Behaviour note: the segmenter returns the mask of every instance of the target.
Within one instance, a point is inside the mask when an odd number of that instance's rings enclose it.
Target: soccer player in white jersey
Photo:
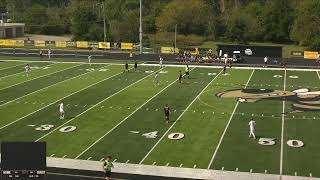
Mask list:
[[[29,77],[29,74],[31,70],[31,68],[28,63],[25,67],[26,76]]]
[[[88,62],[91,68],[91,63],[92,57],[90,54],[88,57]]]
[[[159,58],[159,63],[161,69],[163,66],[163,59],[160,55]]]
[[[155,82],[155,86],[158,86],[160,82],[160,79],[159,74],[160,73],[156,72],[154,82]]]
[[[60,115],[60,119],[64,119],[65,112],[64,111],[64,107],[63,103],[60,103],[59,108]]]
[[[251,137],[252,135],[255,140],[256,138],[255,133],[255,129],[256,123],[252,118],[248,124],[250,130],[249,137],[250,139]]]

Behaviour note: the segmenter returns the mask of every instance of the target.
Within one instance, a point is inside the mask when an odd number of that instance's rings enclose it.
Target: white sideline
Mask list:
[[[293,71],[308,71],[306,72],[314,71],[316,72],[320,70],[320,69],[313,69],[311,68],[305,69],[297,67],[298,68],[273,68],[269,67],[265,68],[261,66],[262,67],[239,67],[235,66],[231,68],[235,69],[239,69],[256,70],[277,70],[282,71],[286,69],[286,70]],[[45,62],[64,63],[85,63],[85,59],[84,61],[75,62],[67,61],[66,62],[60,61],[53,61],[55,60],[49,61],[39,61],[21,60],[0,60],[2,61],[6,61],[29,62]],[[219,65],[221,66],[217,65],[212,66],[208,65],[189,65],[189,67],[200,68],[222,68],[223,64]],[[121,63],[102,62],[96,62],[91,64],[105,64],[118,65],[122,66],[125,64]],[[174,65],[176,64],[164,64],[163,67],[185,67],[186,65],[187,64]],[[146,64],[144,63],[138,65],[142,66],[158,66],[160,65],[155,62],[155,64]],[[106,60],[112,61],[116,61],[118,60],[107,59]],[[133,63],[128,63],[131,64]]]
[[[9,101],[3,104],[0,104],[0,108],[1,107],[7,104],[22,98],[32,94],[36,93],[40,91],[51,87],[62,82],[69,80],[69,79],[67,79],[62,81],[61,81],[50,85],[37,90],[32,92],[19,97],[15,99]],[[49,76],[54,74],[57,73],[70,69],[80,66],[81,65],[76,65],[78,66],[73,66],[69,68],[62,70],[57,71],[53,73],[51,73],[45,76]],[[8,86],[10,87],[3,88],[6,89],[12,87],[12,86]],[[71,79],[75,78],[73,77],[71,78],[70,79]],[[80,76],[78,75],[79,76],[74,76],[76,77]],[[85,72],[84,74],[86,74]],[[80,75],[82,75],[81,73]],[[39,78],[41,78],[40,76]],[[25,82],[27,82],[26,80]],[[22,83],[24,83],[23,81]],[[16,85],[12,85],[14,86]],[[0,90],[2,90],[1,88]]]
[[[122,73],[122,72],[119,73],[114,75],[99,81],[95,83],[90,85],[83,88],[59,99],[45,106],[38,109],[37,110],[30,113],[16,120],[5,125],[1,127],[0,126],[0,130],[25,118],[26,117],[27,117],[45,108],[62,100],[63,99],[64,99],[79,92],[91,87],[92,86],[93,86],[101,82],[109,79]],[[72,78],[68,79],[64,81],[59,82],[58,84],[67,81],[77,78],[81,76],[87,75],[88,74],[93,72],[95,71],[89,71],[89,72],[82,74],[79,75]],[[108,66],[103,66],[106,67]]]
[[[285,99],[283,99],[283,103],[282,107],[283,105],[282,112],[282,118],[281,133],[281,143],[280,158],[280,175],[284,174],[283,173],[283,149],[284,143],[283,145],[284,141],[284,129],[285,113],[284,115],[285,111],[285,103],[286,103]],[[284,76],[284,86],[283,91],[286,91],[286,71],[285,69]]]
[[[140,79],[118,91],[104,99],[87,109],[71,119],[67,121],[61,125],[44,135],[36,140],[35,142],[37,142],[47,136],[54,132],[58,129],[64,126],[78,117],[99,105],[112,97],[118,94],[132,86],[147,78],[157,72],[161,70],[162,68],[158,70]],[[122,71],[121,73],[123,73]]]
[[[154,98],[164,91],[166,89],[176,82],[178,80],[175,80],[160,91],[150,98],[140,106],[121,121],[115,126],[106,133],[92,144],[78,155],[77,155],[75,159],[77,159],[91,148],[96,144],[102,139],[110,133],[120,125],[124,122],[135,113]]]
[[[20,84],[34,80],[47,76],[60,72],[62,72],[62,71],[70,69],[74,67],[81,66],[79,65],[75,66],[69,67],[68,68],[61,70],[49,73],[50,74],[45,74],[40,76],[29,79],[28,80],[17,83],[3,88],[1,89],[0,90],[2,90],[13,87],[14,86],[16,86]],[[22,74],[26,72],[21,72],[19,73],[13,74],[6,76],[0,78],[0,80],[1,80],[8,77],[13,76],[20,74]],[[51,66],[55,64],[51,64],[46,67]]]
[[[193,100],[180,115],[168,129],[163,135],[157,142],[144,157],[140,162],[139,164],[143,164],[142,163],[151,153],[161,141],[174,126],[180,119],[184,114],[191,106],[201,95],[210,85],[222,72],[224,70],[222,70],[208,83],[202,90]]]
[[[135,164],[121,163],[114,162],[114,166],[113,172],[118,173],[124,173],[144,175],[155,176],[167,177],[186,178],[201,179],[210,180],[279,180],[280,178],[283,180],[320,180],[320,178],[314,178],[294,176],[284,176],[269,174],[253,173],[245,172],[223,171],[217,170],[197,169],[191,168],[169,167],[164,166],[142,165]],[[96,161],[72,159],[67,159],[47,157],[47,167],[61,168],[81,170],[92,171],[101,171],[102,162]]]
[[[233,111],[227,124],[222,135],[216,148],[215,149],[214,153],[207,168],[207,169],[211,169],[210,168],[215,158],[219,148],[221,144],[227,130],[231,121],[233,118],[235,112],[239,104],[239,101],[238,101],[235,106]],[[255,69],[254,69],[251,74],[244,88],[246,88],[248,85],[255,71]]]

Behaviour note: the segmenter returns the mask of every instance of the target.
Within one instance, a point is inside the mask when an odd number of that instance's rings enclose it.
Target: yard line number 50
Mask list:
[[[260,138],[258,142],[261,145],[267,146],[271,146],[276,144],[276,139],[274,138]],[[304,143],[300,140],[288,140],[287,143],[288,146],[291,147],[296,148],[300,148],[304,146]]]
[[[54,125],[47,124],[45,125],[40,125],[40,126],[35,128],[35,130],[42,131],[48,131],[52,129],[53,127],[54,129]],[[58,130],[61,132],[66,133],[71,132],[75,130],[76,130],[76,126],[64,126],[66,127],[62,127]]]

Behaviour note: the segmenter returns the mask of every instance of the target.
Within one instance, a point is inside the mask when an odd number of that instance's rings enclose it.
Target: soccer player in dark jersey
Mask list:
[[[125,63],[125,68],[124,72],[129,72],[128,66],[129,68],[128,63]]]
[[[182,83],[182,73],[180,69],[179,74],[179,78],[178,76],[179,82],[180,83]]]
[[[138,66],[137,63],[136,59],[134,65],[134,70],[136,71]]]
[[[169,122],[170,108],[167,103],[166,106],[164,108],[165,117],[166,123],[170,123]]]
[[[227,73],[226,72],[226,65],[224,65],[223,70],[223,74]]]

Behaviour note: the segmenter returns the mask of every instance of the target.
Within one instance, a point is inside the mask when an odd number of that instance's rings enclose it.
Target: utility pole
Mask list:
[[[104,44],[106,41],[106,20],[105,7],[105,0],[103,3],[103,15],[104,29]]]
[[[175,37],[174,50],[174,54],[176,54],[177,40],[177,25],[179,24],[175,24]]]
[[[140,54],[144,53],[143,52],[142,39],[142,0],[140,0],[140,24],[139,33],[140,47]]]

